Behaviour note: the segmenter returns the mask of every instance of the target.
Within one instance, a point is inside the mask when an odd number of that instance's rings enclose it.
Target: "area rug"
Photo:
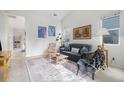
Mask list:
[[[82,81],[82,82],[86,81],[83,77],[86,75],[78,75],[77,77],[76,72],[77,69],[76,66],[73,62],[70,62],[68,61],[63,64],[53,64],[48,60],[44,58],[38,57],[40,58],[36,58],[28,59],[26,62],[26,64],[28,69],[29,75],[31,82],[76,82],[80,81],[78,82]]]

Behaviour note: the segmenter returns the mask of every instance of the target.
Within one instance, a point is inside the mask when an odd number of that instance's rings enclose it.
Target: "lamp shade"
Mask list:
[[[98,36],[109,35],[109,33],[107,29],[105,28],[101,28],[97,33]]]

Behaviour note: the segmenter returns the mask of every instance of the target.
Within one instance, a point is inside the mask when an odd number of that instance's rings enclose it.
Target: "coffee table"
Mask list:
[[[54,60],[50,63],[61,64],[62,64],[66,62],[68,57],[68,56],[62,54],[58,55],[57,55],[51,59]]]

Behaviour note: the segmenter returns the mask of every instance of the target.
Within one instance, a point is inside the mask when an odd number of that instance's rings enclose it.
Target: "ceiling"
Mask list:
[[[60,20],[61,20],[67,15],[69,15],[67,14],[71,11],[67,10],[35,10],[31,11],[27,11],[29,12],[37,14],[46,16],[47,17],[54,18]],[[55,14],[58,16],[53,16]]]
[[[12,10],[13,11],[8,10],[9,11],[5,11],[9,13],[10,12],[17,12],[15,13],[19,12],[22,13],[26,13],[30,15],[34,15],[43,16],[50,18],[51,18],[61,21],[65,16],[69,14],[69,11],[63,10],[20,10],[22,11],[18,10],[14,10],[16,11]],[[8,14],[8,20],[10,27],[16,30],[17,31],[13,33],[18,34],[22,32],[22,31],[25,27],[25,18],[22,16],[18,16],[12,15],[10,14],[12,13]],[[54,16],[55,13],[57,16]]]
[[[70,13],[70,10],[5,10],[6,13],[20,13],[18,14],[22,13],[23,15],[23,13],[31,15],[35,15],[44,16],[50,18],[56,19],[57,20],[61,20],[67,15]],[[53,16],[55,14],[58,16]]]

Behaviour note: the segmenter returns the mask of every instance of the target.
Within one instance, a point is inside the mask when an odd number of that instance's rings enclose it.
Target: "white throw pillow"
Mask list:
[[[79,48],[73,48],[72,47],[71,52],[75,53],[79,53]]]

